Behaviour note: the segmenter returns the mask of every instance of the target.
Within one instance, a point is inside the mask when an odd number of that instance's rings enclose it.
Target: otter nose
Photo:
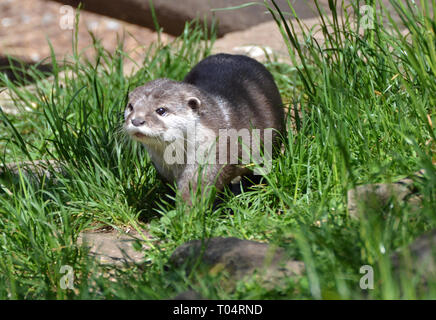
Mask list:
[[[133,125],[137,127],[143,125],[145,122],[146,121],[142,119],[138,119],[134,118],[136,119],[132,119],[132,121],[131,121]]]

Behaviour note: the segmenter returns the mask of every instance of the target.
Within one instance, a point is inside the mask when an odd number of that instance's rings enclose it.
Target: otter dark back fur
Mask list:
[[[256,128],[274,128],[282,133],[284,129],[284,111],[282,105],[282,100],[279,91],[271,74],[262,64],[251,58],[241,55],[217,54],[208,57],[197,64],[184,78],[183,82],[191,84],[203,90],[213,97],[220,97],[230,102],[228,105],[229,111],[232,115],[232,119],[230,126],[235,129],[246,128],[251,124]]]

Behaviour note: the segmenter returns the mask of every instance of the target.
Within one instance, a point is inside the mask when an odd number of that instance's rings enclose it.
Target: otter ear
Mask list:
[[[200,107],[201,103],[201,101],[196,97],[189,97],[187,103],[190,108],[195,111]]]

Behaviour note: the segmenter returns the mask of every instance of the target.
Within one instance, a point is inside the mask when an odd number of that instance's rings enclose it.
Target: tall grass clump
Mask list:
[[[1,163],[5,169],[9,163],[18,163],[18,173],[1,170],[0,209],[2,241],[1,283],[0,296],[12,298],[63,298],[74,296],[74,292],[59,289],[60,265],[72,265],[79,274],[82,267],[86,271],[89,262],[84,251],[76,245],[79,232],[86,229],[103,227],[143,229],[140,224],[156,216],[160,201],[170,201],[162,190],[171,191],[160,182],[143,149],[138,145],[132,143],[122,131],[123,116],[128,91],[150,80],[164,76],[179,80],[201,59],[210,53],[209,31],[197,22],[187,23],[185,32],[170,44],[158,42],[149,47],[142,62],[145,67],[127,78],[123,73],[123,64],[129,53],[123,51],[122,41],[113,53],[103,48],[98,39],[93,37],[94,59],[88,61],[77,48],[77,28],[73,43],[73,56],[62,61],[58,61],[53,50],[51,57],[52,73],[42,75],[33,68],[19,71],[32,76],[36,90],[21,86],[19,81],[11,82],[5,74],[0,74],[1,81],[13,95],[19,112],[16,117],[0,112],[2,130],[0,136],[2,142]],[[99,277],[97,272],[75,297],[104,297],[104,291],[97,290]],[[25,161],[52,160],[43,167],[46,174],[32,173],[25,169]],[[95,287],[88,292],[89,284],[93,281]],[[84,280],[89,274],[83,273]]]
[[[312,297],[319,298],[337,297],[348,298],[366,296],[373,298],[415,298],[423,294],[415,279],[395,278],[388,258],[400,247],[407,245],[418,235],[435,227],[435,129],[433,125],[435,114],[435,49],[435,1],[421,1],[420,6],[400,1],[381,2],[373,1],[352,1],[348,3],[330,0],[326,12],[316,0],[313,5],[319,17],[319,25],[309,29],[296,15],[290,3],[290,16],[280,11],[274,0],[267,6],[281,31],[289,50],[289,55],[298,76],[296,81],[292,79],[294,109],[300,113],[301,122],[295,131],[289,131],[286,156],[278,161],[283,168],[267,179],[280,197],[295,214],[296,223],[282,231],[296,236],[299,249],[308,267],[308,288]],[[389,182],[413,174],[424,167],[424,176],[415,183],[424,200],[418,214],[406,205],[362,209],[365,213],[358,222],[349,218],[347,210],[347,191],[359,184]],[[362,264],[374,267],[378,287],[368,292],[360,289],[357,281]],[[361,8],[365,5],[372,9],[372,26],[362,26]],[[291,172],[283,174],[287,167]],[[403,289],[413,287],[412,291]]]

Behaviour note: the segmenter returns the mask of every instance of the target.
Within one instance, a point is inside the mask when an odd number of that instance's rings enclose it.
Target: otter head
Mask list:
[[[174,141],[176,139],[183,139],[186,135],[187,130],[194,127],[199,118],[199,109],[201,105],[201,94],[198,89],[191,85],[166,79],[159,79],[150,82],[133,90],[129,95],[129,100],[124,113],[124,129],[133,139],[148,145],[160,145]]]

